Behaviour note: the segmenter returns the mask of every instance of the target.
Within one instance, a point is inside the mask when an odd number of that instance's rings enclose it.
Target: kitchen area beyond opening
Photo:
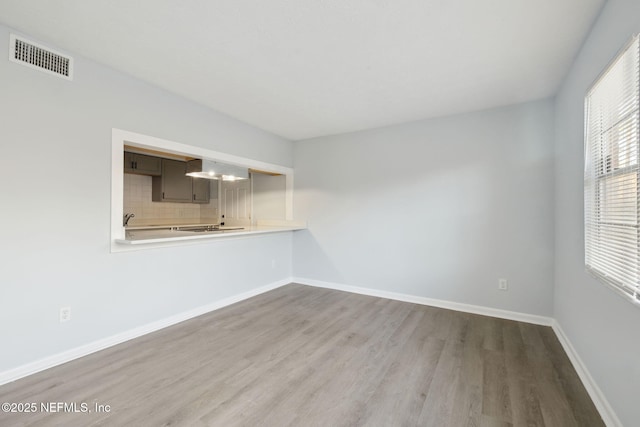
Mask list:
[[[268,164],[178,143],[114,129],[112,148],[112,252],[184,243],[193,240],[304,229],[304,224],[292,221],[292,191],[293,169]]]

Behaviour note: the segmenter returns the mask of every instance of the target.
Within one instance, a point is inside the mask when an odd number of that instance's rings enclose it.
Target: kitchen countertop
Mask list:
[[[218,223],[208,222],[189,223],[179,224],[174,223],[162,224],[138,225],[126,226],[124,229],[128,231],[135,230],[164,229],[168,229],[178,227],[190,227],[213,226],[218,226]]]
[[[219,230],[198,232],[179,230],[172,229],[172,225],[154,226],[144,226],[126,227],[125,239],[115,239],[118,244],[135,245],[193,240],[209,239],[248,235],[283,232],[305,229],[307,227],[301,224],[292,222],[291,224],[284,224],[272,225],[260,224],[251,226],[247,226],[240,230],[235,226],[222,226]],[[214,225],[216,224],[193,224],[193,226]],[[184,227],[189,225],[182,224],[176,227]]]

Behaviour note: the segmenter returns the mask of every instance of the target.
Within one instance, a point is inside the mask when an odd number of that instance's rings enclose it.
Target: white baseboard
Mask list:
[[[558,322],[554,319],[552,327],[561,344],[575,369],[589,395],[600,414],[605,424],[610,427],[623,427],[622,423],[618,418],[613,409],[584,364],[573,346]]]
[[[285,279],[199,307],[190,310],[102,339],[17,367],[0,373],[0,385],[8,383],[44,370],[70,361],[121,343],[184,321],[230,305],[291,283],[289,279]]]
[[[555,320],[549,317],[511,311],[448,301],[429,298],[373,289],[340,284],[299,277],[293,277],[292,281],[300,284],[338,290],[365,295],[378,297],[436,307],[493,317],[547,326],[551,326]]]

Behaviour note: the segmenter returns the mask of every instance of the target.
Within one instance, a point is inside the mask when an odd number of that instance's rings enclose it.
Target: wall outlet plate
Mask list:
[[[502,278],[498,280],[498,289],[501,290],[505,291],[508,290],[508,283],[507,279]]]
[[[61,307],[59,313],[59,319],[60,323],[66,322],[70,320],[71,318],[71,308],[69,307]]]

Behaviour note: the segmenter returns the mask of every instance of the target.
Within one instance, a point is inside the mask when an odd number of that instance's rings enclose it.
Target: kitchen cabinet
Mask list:
[[[186,162],[177,160],[162,159],[162,172],[160,176],[154,176],[152,183],[152,201],[169,202],[198,203],[209,203],[210,182],[206,179],[195,179],[186,175]]]
[[[152,183],[152,201],[179,202],[192,202],[192,178],[186,175],[186,162],[176,160],[162,159],[162,172],[161,176],[154,176]]]
[[[210,197],[210,186],[211,180],[203,178],[192,178],[192,203],[209,203]]]
[[[160,176],[162,171],[161,168],[162,158],[128,152],[124,152],[124,172],[143,175]]]

